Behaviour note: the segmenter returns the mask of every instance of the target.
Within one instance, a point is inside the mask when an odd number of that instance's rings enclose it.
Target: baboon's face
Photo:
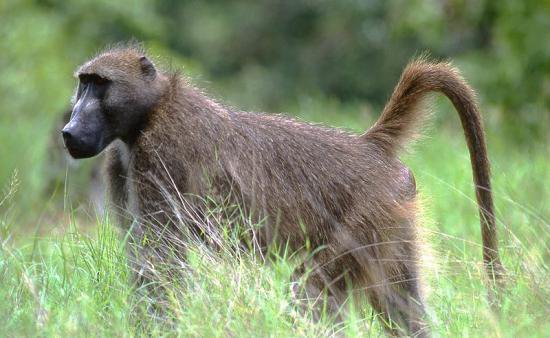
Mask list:
[[[76,73],[79,83],[73,100],[74,104],[70,120],[62,131],[64,142],[71,156],[78,159],[92,157],[98,154],[117,138],[130,143],[138,136],[145,124],[149,112],[157,102],[160,96],[160,87],[158,83],[156,71],[152,63],[146,58],[133,53],[121,51],[103,54],[83,65]]]

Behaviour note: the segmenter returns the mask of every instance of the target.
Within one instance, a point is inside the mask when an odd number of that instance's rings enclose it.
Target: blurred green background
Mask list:
[[[453,60],[478,91],[487,129],[506,141],[506,148],[527,150],[535,145],[547,148],[550,110],[550,27],[549,2],[533,0],[518,1],[458,0],[325,1],[321,0],[191,1],[162,0],[128,1],[2,0],[0,4],[0,186],[5,186],[16,171],[21,185],[17,198],[19,210],[42,210],[50,176],[60,174],[51,167],[51,157],[59,156],[60,150],[52,151],[61,114],[68,107],[75,81],[72,76],[75,67],[109,44],[132,39],[142,40],[157,62],[170,67],[181,68],[216,98],[243,109],[297,114],[307,119],[362,131],[375,119],[409,59],[427,50],[435,58]],[[449,137],[460,136],[460,129],[451,109],[443,104],[435,123],[453,130]]]

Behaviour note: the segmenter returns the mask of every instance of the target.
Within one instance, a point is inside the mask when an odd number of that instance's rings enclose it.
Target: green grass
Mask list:
[[[68,221],[47,222],[36,215],[34,225],[21,225],[16,198],[9,197],[2,202],[0,241],[0,336],[132,336],[136,335],[317,337],[333,334],[374,337],[382,335],[383,331],[369,309],[358,309],[342,324],[335,324],[328,318],[312,321],[312,310],[301,311],[292,298],[290,280],[292,261],[282,258],[265,263],[253,252],[238,250],[231,240],[222,251],[213,251],[196,243],[190,246],[188,263],[178,279],[170,281],[168,321],[155,320],[150,307],[152,301],[147,292],[132,286],[124,242],[108,220],[69,215]],[[496,129],[490,129],[488,134],[503,260],[511,277],[503,295],[500,314],[493,314],[488,307],[481,260],[479,224],[472,186],[468,154],[455,116],[448,112],[442,114],[435,129],[403,159],[415,172],[425,211],[425,240],[431,247],[432,259],[422,261],[426,281],[431,324],[435,337],[545,337],[550,331],[550,223],[550,147],[543,141],[528,148],[516,147]],[[291,110],[303,112],[303,118],[362,131],[368,124],[355,106],[343,107],[338,102],[305,100]],[[22,184],[19,189],[29,189],[29,184]],[[15,189],[6,187],[4,195]]]

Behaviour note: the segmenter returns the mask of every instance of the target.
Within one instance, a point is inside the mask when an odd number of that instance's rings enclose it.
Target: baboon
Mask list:
[[[429,62],[425,57],[413,60],[405,69],[379,120],[361,136],[280,116],[240,111],[218,103],[193,86],[186,77],[177,72],[158,70],[141,47],[125,46],[108,49],[81,66],[75,73],[79,80],[71,119],[62,132],[68,152],[75,158],[93,157],[108,147],[106,173],[113,205],[128,211],[119,222],[129,217],[133,231],[144,231],[152,224],[166,224],[170,222],[166,197],[156,186],[162,185],[175,187],[177,194],[193,207],[196,196],[221,195],[232,192],[243,209],[255,219],[264,220],[257,234],[262,244],[283,243],[298,251],[306,245],[318,249],[309,261],[312,271],[307,277],[308,295],[315,297],[317,292],[327,295],[338,304],[344,303],[352,287],[353,296],[365,297],[390,327],[389,334],[428,336],[418,268],[416,189],[413,173],[399,160],[400,151],[416,131],[425,114],[419,105],[428,92],[441,92],[449,98],[459,114],[469,150],[481,222],[484,264],[492,280],[498,280],[503,272],[499,258],[489,172],[489,164],[482,123],[472,90],[456,69],[448,63]]]

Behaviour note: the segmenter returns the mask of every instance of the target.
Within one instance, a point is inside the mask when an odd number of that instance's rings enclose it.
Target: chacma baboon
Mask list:
[[[323,247],[312,257],[314,270],[308,278],[310,289],[325,292],[338,302],[344,302],[351,285],[358,296],[366,297],[387,322],[397,324],[391,332],[395,334],[427,335],[419,283],[415,204],[416,188],[412,172],[398,159],[399,151],[415,131],[424,115],[419,105],[428,92],[441,92],[451,100],[460,117],[470,153],[476,193],[481,219],[484,262],[491,278],[498,279],[502,271],[498,253],[488,162],[483,130],[473,91],[449,63],[432,63],[423,58],[412,61],[406,68],[379,120],[364,135],[356,135],[283,117],[238,111],[219,104],[194,87],[180,73],[159,71],[139,47],[118,47],[107,50],[83,65],[76,72],[79,82],[71,119],[62,132],[68,152],[75,158],[85,158],[97,155],[108,146],[107,172],[113,204],[127,209],[133,219],[149,219],[161,224],[168,222],[166,198],[151,182],[173,186],[193,205],[193,197],[236,191],[244,210],[258,219],[266,219],[258,234],[263,244],[276,240],[298,250],[308,242],[311,247]]]

